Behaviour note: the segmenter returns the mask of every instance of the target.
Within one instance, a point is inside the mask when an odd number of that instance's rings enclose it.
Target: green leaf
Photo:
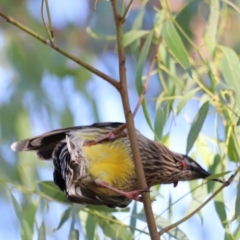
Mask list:
[[[211,0],[213,1],[209,1],[210,9],[210,13],[209,15],[207,28],[205,34],[205,41],[204,41],[209,53],[210,53],[212,59],[214,57],[214,53],[216,45],[216,40],[218,32],[219,22],[220,7],[220,3],[219,0]]]
[[[224,200],[223,191],[222,191],[216,195],[214,199],[214,205],[217,213],[221,222],[223,227],[225,228],[226,226],[226,220],[227,216],[225,208]],[[210,169],[212,172],[221,171],[222,167],[221,160],[221,158],[219,154],[217,154],[214,159],[214,163],[212,167]],[[208,188],[213,192],[215,192],[219,187],[219,183],[211,181],[209,181],[208,184]]]
[[[188,154],[195,142],[200,131],[202,127],[208,112],[209,108],[209,102],[205,102],[201,107],[194,119],[194,120],[189,133],[188,136],[187,141],[186,154]]]
[[[86,239],[91,240],[97,239],[95,237],[96,222],[96,219],[94,215],[93,217],[93,215],[89,213],[87,217],[86,226]]]
[[[164,42],[168,47],[171,53],[174,57],[179,63],[188,73],[190,77],[192,76],[191,69],[191,67],[187,51],[186,50],[180,37],[173,24],[170,20],[168,20],[163,24],[162,31],[162,35]]]
[[[43,181],[39,183],[38,184],[39,190],[44,194],[49,197],[50,197],[50,200],[57,201],[64,203],[66,203],[70,204],[70,203],[64,193],[59,189],[58,188],[52,181]]]
[[[124,225],[114,217],[108,214],[107,215],[108,217],[112,217],[113,218],[115,222],[108,221],[107,219],[98,217],[98,223],[99,225],[102,229],[105,235],[113,239],[118,240],[123,240],[127,239],[131,240],[134,239],[133,236],[126,226]]]
[[[186,93],[182,98],[179,103],[177,107],[177,115],[181,112],[184,107],[188,102],[189,100],[193,98],[194,94],[199,90],[199,88],[195,88],[197,89],[194,89]]]
[[[225,81],[232,90],[235,91],[236,102],[238,103],[240,99],[239,95],[240,89],[239,78],[240,80],[240,71],[237,71],[237,69],[240,69],[240,64],[238,56],[234,50],[230,48],[222,46],[220,48],[222,51],[222,56],[220,62],[220,70],[223,76]]]
[[[136,77],[135,81],[137,90],[139,95],[141,95],[142,91],[142,77],[144,68],[151,43],[153,35],[153,32],[151,32],[148,36],[144,44],[139,56],[137,64]],[[153,130],[153,129],[147,107],[146,101],[145,98],[142,102],[142,106],[145,118],[150,128]]]
[[[191,190],[192,200],[189,206],[186,214],[190,213],[198,207],[199,207],[200,203],[204,200],[208,193],[207,194],[206,186],[204,186],[197,188],[198,186],[198,182],[196,181],[190,181],[189,184]],[[197,213],[201,220],[202,223],[203,221],[203,217],[201,211],[201,210]]]
[[[143,30],[132,30],[128,32],[126,32],[123,36],[123,43],[124,47],[126,47],[135,41],[139,39],[148,34],[149,34],[149,31]]]
[[[32,201],[33,202],[30,202],[27,206],[26,205],[23,209],[24,216],[32,232],[34,231],[34,226],[36,214],[37,209],[38,205],[37,203]]]
[[[235,232],[234,233],[234,238],[232,239],[240,239],[240,223],[238,223],[238,227],[237,227]]]
[[[21,225],[21,230],[22,238],[23,240],[27,240],[32,239],[33,235],[33,230],[32,232],[31,228],[28,223],[24,216],[24,213],[21,207],[18,203],[13,194],[10,191],[10,194],[14,208],[16,214]]]
[[[79,240],[79,231],[78,230],[73,228],[74,229],[71,229],[68,239],[69,240]]]
[[[237,136],[236,138],[235,128],[233,127],[229,137],[228,148],[228,156],[231,161],[235,162],[239,162],[240,160],[240,153],[238,141]],[[228,132],[231,126],[228,125],[226,128],[226,136],[228,136]]]
[[[240,118],[239,116],[236,124],[238,127],[240,124]]]
[[[46,231],[44,221],[42,221],[42,223],[39,229],[38,230],[38,240],[46,240]]]
[[[219,154],[216,154],[214,157],[213,163],[209,168],[209,172],[211,173],[220,172],[222,169],[222,165],[221,158]],[[217,183],[214,181],[208,181],[207,184],[209,194],[211,192],[212,192],[215,187],[215,186]],[[210,177],[213,176],[212,174]],[[218,186],[220,185],[216,185]]]
[[[210,180],[219,178],[224,176],[233,171],[225,171],[225,172],[214,174],[213,174],[210,176],[203,179],[205,180]]]
[[[165,113],[162,108],[161,105],[159,105],[157,110],[155,119],[154,128],[157,139],[160,140],[162,138],[164,126],[166,122],[166,117]]]
[[[71,207],[70,207],[66,209],[61,216],[61,218],[58,226],[55,230],[61,229],[60,228],[71,216]]]
[[[239,218],[240,216],[240,182],[239,180],[237,187],[237,195],[235,203],[235,212],[234,219]]]

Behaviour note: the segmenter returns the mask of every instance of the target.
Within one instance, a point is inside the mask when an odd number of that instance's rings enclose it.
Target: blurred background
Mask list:
[[[80,234],[80,239],[122,239],[113,237],[120,225],[110,227],[109,223],[103,224],[101,216],[106,215],[123,223],[147,231],[145,219],[142,214],[142,205],[133,203],[125,210],[108,210],[96,207],[87,207],[68,203],[58,196],[54,197],[50,194],[59,194],[56,186],[47,197],[48,191],[39,184],[44,181],[52,181],[53,166],[51,162],[39,161],[33,153],[15,153],[9,148],[12,142],[55,129],[76,125],[89,125],[95,122],[125,122],[120,95],[111,85],[37,40],[0,18],[0,207],[0,239],[23,239],[23,231],[28,231],[32,239],[76,239],[75,234]],[[158,24],[169,14],[175,17],[176,22],[183,30],[188,38],[178,29],[178,33],[189,56],[194,77],[198,79],[200,83],[194,81],[187,75],[185,70],[170,53],[168,43],[163,42],[159,51],[162,58],[157,64],[156,70],[152,75],[146,97],[147,108],[150,120],[157,134],[153,132],[141,108],[135,119],[135,127],[152,140],[155,136],[174,151],[186,154],[187,139],[191,124],[204,100],[212,101],[208,116],[205,120],[202,130],[190,155],[213,173],[219,173],[228,170],[232,171],[236,169],[238,159],[234,162],[227,154],[224,143],[227,135],[226,114],[235,125],[237,118],[231,111],[227,114],[221,112],[223,107],[215,103],[205,89],[217,96],[224,96],[221,103],[239,113],[239,103],[233,92],[235,86],[230,86],[217,69],[220,59],[218,52],[213,54],[206,45],[206,31],[215,36],[214,46],[221,45],[227,46],[239,54],[240,39],[239,30],[240,16],[239,12],[240,1],[223,1],[179,0],[163,1],[151,0],[147,1],[135,0],[125,22],[124,31],[128,32],[134,29],[150,31],[155,28],[153,46],[161,34],[161,28]],[[110,2],[103,0],[95,5],[95,1],[61,1],[49,1],[50,10],[55,39],[55,44],[114,78],[118,79],[118,61],[115,38],[115,29]],[[235,203],[237,192],[237,180],[232,185],[224,190],[215,200],[211,202],[192,218],[179,226],[178,230],[180,235],[166,234],[164,239],[187,239],[202,240],[227,239],[230,235],[235,237],[230,239],[240,239],[239,220],[229,221],[237,218],[235,210],[240,208]],[[154,187],[152,191],[154,213],[158,216],[158,226],[162,227],[181,218],[194,209],[210,195],[220,184],[199,187],[196,192],[188,193],[203,182],[195,181],[190,183],[180,182],[175,189],[172,185]],[[41,17],[41,0],[15,1],[1,0],[0,11],[13,18],[47,39],[47,35]],[[142,39],[126,47],[126,65],[130,103],[133,110],[136,105],[139,96],[136,89],[136,71],[138,67],[138,52],[144,43]],[[144,66],[143,76],[147,72],[154,48],[151,47]],[[135,230],[135,239],[149,239],[148,235]],[[128,1],[118,2],[122,9],[128,5]],[[219,77],[213,80],[210,70]],[[177,204],[171,204],[187,193]],[[190,92],[188,99],[180,100]],[[215,30],[210,26],[214,22]],[[103,215],[96,217],[96,212]]]

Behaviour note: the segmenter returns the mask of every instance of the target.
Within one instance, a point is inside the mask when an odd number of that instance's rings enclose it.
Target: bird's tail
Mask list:
[[[59,129],[61,130],[57,130],[46,133],[32,138],[26,139],[16,142],[15,142],[11,145],[11,149],[14,151],[36,151],[39,158],[44,160],[48,160],[52,157],[52,153],[54,149],[58,143],[66,138],[66,130],[64,129]]]

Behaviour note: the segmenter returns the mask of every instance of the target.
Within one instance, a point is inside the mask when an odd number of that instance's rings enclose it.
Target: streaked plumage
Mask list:
[[[13,143],[11,147],[15,151],[36,151],[39,158],[45,160],[52,159],[55,167],[53,175],[55,184],[63,191],[65,192],[69,200],[74,202],[88,204],[106,205],[110,207],[126,207],[132,200],[116,191],[111,190],[110,186],[124,192],[129,192],[139,190],[129,141],[126,128],[123,130],[124,134],[118,137],[97,142],[94,144],[87,144],[90,142],[95,141],[105,136],[121,125],[123,123],[98,123],[88,126],[72,127],[52,131],[33,138],[28,139]],[[172,152],[163,145],[148,139],[136,130],[141,157],[148,187],[158,184],[174,183],[175,186],[178,181],[189,180],[208,177],[210,174],[188,156]],[[98,181],[106,183],[109,187],[103,187],[98,184]]]

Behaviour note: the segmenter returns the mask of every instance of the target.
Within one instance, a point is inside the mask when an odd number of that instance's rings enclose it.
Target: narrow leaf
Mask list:
[[[137,90],[139,95],[141,95],[142,91],[142,78],[143,72],[145,65],[150,46],[151,46],[152,36],[153,38],[153,33],[151,32],[148,36],[139,55],[138,61],[137,64],[136,77],[135,81]],[[150,117],[148,111],[146,103],[146,102],[145,98],[142,103],[142,106],[145,118],[150,128],[153,130]]]
[[[225,171],[225,172],[214,174],[213,174],[210,176],[205,178],[204,180],[210,180],[219,178],[224,176],[233,171]]]
[[[189,133],[188,135],[187,142],[186,154],[188,154],[196,140],[199,133],[202,127],[208,112],[209,108],[209,102],[205,102],[202,106],[199,111],[195,117]]]
[[[111,222],[103,218],[98,218],[98,223],[99,225],[102,229],[105,235],[111,238],[112,239],[119,240],[123,240],[127,239],[131,240],[134,239],[132,234],[131,233],[126,227],[125,225],[124,225],[114,217],[112,216],[115,222]]]
[[[65,210],[61,217],[58,227],[54,230],[56,230],[60,229],[61,226],[70,218],[71,214],[71,208],[69,208],[71,207],[67,208],[67,210]]]
[[[16,214],[21,225],[22,240],[23,239],[25,240],[32,239],[33,233],[33,232],[29,226],[28,223],[25,218],[24,215],[23,211],[21,207],[18,203],[13,194],[10,192],[11,197],[12,201],[15,211]]]
[[[214,53],[216,44],[216,40],[218,31],[219,23],[220,5],[220,4],[219,0],[211,0],[213,1],[209,1],[210,9],[210,13],[208,19],[208,23],[207,28],[205,34],[205,41],[204,41],[209,53],[211,54],[211,58],[213,58]]]
[[[222,51],[222,57],[220,61],[220,70],[223,76],[225,81],[232,90],[235,91],[236,94],[235,95],[237,100],[239,100],[235,102],[239,102],[240,98],[238,93],[240,92],[240,87],[239,83],[240,75],[240,71],[236,71],[236,69],[240,69],[240,64],[238,56],[235,51],[230,48],[222,46],[220,48]]]
[[[57,188],[57,186],[51,181],[43,181],[39,183],[38,182],[38,186],[41,192],[46,195],[52,200],[53,200],[65,203],[70,203],[67,198],[61,190]]]
[[[222,191],[216,195],[214,199],[214,203],[216,211],[221,222],[224,229],[226,227],[226,223],[227,215],[226,213],[224,200],[223,191]],[[210,170],[214,169],[213,173],[214,172],[218,172],[222,170],[221,158],[219,154],[217,154],[214,159],[214,163],[213,167],[210,168]],[[208,182],[208,187],[210,188],[212,192],[215,192],[219,187],[219,183],[211,181]]]
[[[177,107],[177,115],[181,112],[184,107],[188,102],[189,100],[193,98],[194,94],[200,89],[197,88],[195,89],[194,89],[186,93],[182,98],[179,103]]]
[[[95,216],[94,216],[90,214],[89,213],[87,218],[86,225],[86,238],[89,240],[94,240],[95,238],[96,221],[96,220]]]
[[[240,181],[238,182],[237,191],[237,195],[235,203],[235,212],[234,219],[238,218],[239,216],[240,218]]]
[[[132,30],[128,32],[126,32],[123,36],[123,43],[124,47],[128,46],[129,45],[135,41],[139,39],[148,34],[149,34],[149,31],[143,30]]]
[[[168,47],[171,53],[174,57],[179,63],[188,73],[190,77],[192,76],[191,69],[191,67],[187,51],[186,50],[180,37],[173,24],[170,20],[167,20],[163,25],[162,31],[162,35],[164,42]]]
[[[166,117],[165,113],[162,108],[160,104],[157,110],[155,119],[154,128],[157,139],[160,140],[162,138],[164,126],[166,121]]]
[[[68,239],[69,240],[79,240],[79,231],[78,230],[73,228],[74,229],[71,229]]]
[[[44,221],[42,221],[42,223],[38,231],[38,240],[46,240],[46,231]]]

